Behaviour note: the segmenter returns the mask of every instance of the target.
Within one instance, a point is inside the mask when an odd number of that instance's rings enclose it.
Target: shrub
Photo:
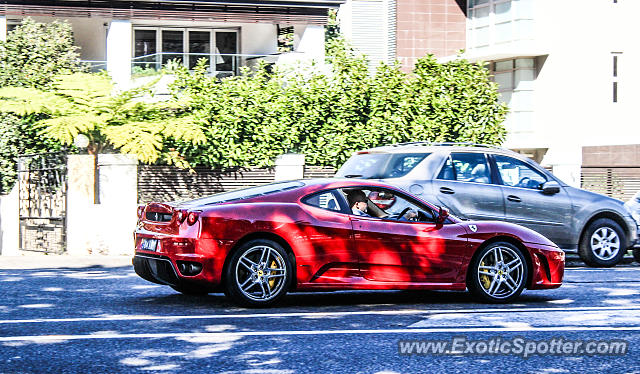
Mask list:
[[[53,76],[82,70],[83,67],[79,60],[78,48],[74,44],[71,27],[67,22],[38,23],[27,16],[14,30],[9,32],[6,41],[0,41],[0,86],[24,86],[43,87],[50,83]]]

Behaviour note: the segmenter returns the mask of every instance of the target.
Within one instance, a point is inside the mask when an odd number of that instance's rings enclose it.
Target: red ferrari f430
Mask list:
[[[362,289],[394,289],[467,290],[485,302],[508,302],[519,296],[523,289],[549,289],[561,286],[564,269],[564,252],[543,236],[529,229],[509,223],[490,221],[464,221],[448,214],[446,210],[389,185],[361,180],[324,179],[281,182],[219,194],[182,203],[151,203],[139,207],[133,263],[137,274],[148,281],[167,285],[184,294],[203,294],[222,291],[237,303],[247,306],[266,306],[275,303],[291,291]]]

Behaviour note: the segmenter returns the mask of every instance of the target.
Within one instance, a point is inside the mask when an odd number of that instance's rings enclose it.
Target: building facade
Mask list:
[[[6,34],[25,17],[31,17],[40,22],[47,22],[55,19],[68,21],[72,27],[76,43],[80,48],[81,59],[90,63],[97,69],[107,69],[116,83],[127,84],[132,76],[150,70],[157,70],[169,60],[176,59],[192,68],[199,59],[205,58],[211,73],[221,77],[236,74],[241,66],[250,65],[262,57],[272,62],[284,57],[278,53],[278,28],[282,26],[293,26],[295,37],[294,51],[289,54],[297,58],[322,58],[324,54],[324,26],[327,22],[329,9],[339,6],[341,0],[300,1],[295,0],[273,1],[269,0],[231,1],[151,1],[137,0],[129,1],[111,0],[89,1],[6,1],[0,8],[0,38],[6,38]]]
[[[444,61],[455,59],[459,50],[464,49],[462,56],[470,60],[486,62],[499,89],[501,100],[509,105],[510,111],[505,123],[508,133],[505,146],[525,154],[551,169],[560,178],[571,185],[580,186],[584,167],[588,167],[594,162],[583,163],[583,154],[588,155],[595,147],[616,160],[615,167],[640,167],[634,163],[635,157],[626,157],[629,148],[621,145],[640,144],[640,127],[632,111],[640,101],[640,72],[632,67],[640,64],[640,44],[635,39],[638,27],[633,18],[640,10],[640,1],[634,0],[407,0],[349,0],[342,8],[345,34],[361,52],[374,56],[380,45],[393,46],[394,51],[377,60],[388,62],[398,60],[405,70],[410,70],[417,58],[430,53]],[[376,19],[370,34],[366,33],[367,19],[360,19],[356,10],[360,7],[373,7],[376,3],[389,14],[384,29]],[[383,42],[373,43],[372,38]]]
[[[580,186],[583,162],[583,154],[589,159],[594,146],[614,158],[617,166],[635,167],[636,157],[624,157],[629,148],[619,145],[640,144],[640,127],[632,111],[634,106],[640,103],[640,73],[631,67],[640,63],[640,45],[635,39],[638,27],[632,18],[640,9],[640,2],[632,0],[592,0],[587,2],[579,0],[472,0],[467,5],[467,48],[464,57],[488,63],[501,94],[501,99],[509,105],[510,113],[505,123],[508,130],[508,137],[505,146],[528,154],[546,166],[552,168],[554,173],[569,184]]]
[[[382,62],[391,63],[397,60],[405,71],[410,71],[418,58],[422,57],[429,53],[439,57],[453,55],[465,48],[466,10],[464,0],[348,0],[339,10],[341,31],[357,50],[368,56],[372,70]]]

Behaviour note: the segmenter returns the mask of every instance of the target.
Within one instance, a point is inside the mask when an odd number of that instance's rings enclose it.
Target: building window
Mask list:
[[[510,110],[505,125],[513,131],[528,131],[532,129],[533,121],[534,97],[534,84],[536,71],[534,58],[520,58],[493,62],[488,65],[492,76],[492,80],[498,85],[498,91],[500,95],[500,101],[507,104]]]
[[[192,70],[200,59],[204,59],[211,73],[220,76],[228,76],[237,74],[239,64],[238,45],[238,30],[191,29],[169,28],[156,28],[140,27],[134,29],[134,59],[132,65],[134,73],[149,69],[158,70],[169,61],[175,60]]]
[[[467,25],[468,33],[468,45],[470,49],[477,48],[482,48],[492,45],[498,45],[512,42],[518,40],[529,39],[533,39],[533,0],[468,0],[468,20]]]
[[[619,67],[619,63],[622,53],[623,52],[612,52],[612,72],[613,80],[612,84],[613,88],[612,93],[612,99],[613,103],[617,103],[619,99],[619,95],[618,86],[620,74]]]

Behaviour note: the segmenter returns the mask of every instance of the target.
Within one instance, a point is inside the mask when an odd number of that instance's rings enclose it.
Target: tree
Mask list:
[[[66,22],[38,23],[27,16],[14,30],[9,32],[6,41],[0,41],[0,86],[19,86],[42,87],[50,83],[54,75],[65,74],[81,71],[83,67],[79,59],[78,48],[74,44],[71,26]]]
[[[196,144],[204,142],[204,135],[196,120],[188,113],[188,105],[175,101],[153,103],[143,100],[144,95],[150,93],[147,86],[123,92],[113,95],[114,88],[109,77],[105,74],[74,73],[76,74],[56,76],[51,82],[51,91],[29,87],[8,87],[0,88],[0,111],[20,116],[38,115],[42,117],[34,124],[41,133],[66,145],[72,144],[76,136],[83,134],[89,137],[89,153],[94,154],[105,150],[116,149],[123,153],[135,154],[140,161],[151,163],[162,157],[165,162],[186,166],[185,162],[175,151],[163,150],[163,141],[167,138],[173,138]]]
[[[81,71],[83,67],[79,60],[78,49],[74,44],[70,25],[64,22],[36,23],[30,18],[26,18],[14,30],[9,32],[6,41],[0,41],[0,87],[12,86],[45,88],[50,84],[54,75]],[[12,114],[0,114],[0,158],[1,192],[6,194],[12,187],[16,178],[16,157],[21,154],[61,150],[62,146],[60,142],[42,135],[33,125],[47,116],[38,114],[19,116]]]

